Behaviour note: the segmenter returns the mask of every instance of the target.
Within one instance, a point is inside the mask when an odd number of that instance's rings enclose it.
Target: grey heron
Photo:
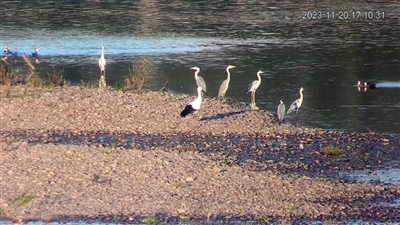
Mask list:
[[[285,113],[285,106],[283,102],[283,99],[281,99],[280,102],[279,106],[278,104],[277,112],[279,123],[280,124],[282,123]]]
[[[39,48],[35,48],[34,52],[32,53],[32,57],[33,57],[37,58],[38,56],[38,52],[40,49]]]
[[[227,90],[229,86],[230,78],[230,72],[229,70],[233,68],[236,68],[236,66],[230,65],[229,64],[226,68],[227,78],[228,79],[224,80],[220,86],[218,94],[218,98],[225,98],[225,95]]]
[[[201,87],[197,87],[197,89],[198,97],[193,101],[186,105],[183,111],[180,112],[181,117],[185,117],[190,114],[197,113],[198,110],[200,109],[202,101],[202,89]]]
[[[106,87],[105,71],[106,67],[106,60],[104,56],[104,43],[102,46],[102,51],[101,56],[99,60],[100,74],[99,86],[100,88],[102,87]]]
[[[258,87],[260,86],[261,82],[261,74],[265,72],[262,71],[260,69],[257,73],[258,80],[256,80],[249,84],[244,94],[251,92],[251,105],[254,106],[255,106],[255,93]]]
[[[194,74],[196,82],[197,86],[197,87],[201,87],[202,91],[206,94],[207,94],[206,89],[206,84],[204,80],[201,76],[198,75],[200,71],[200,68],[196,66],[194,67],[192,67],[189,69],[196,70],[195,75]]]
[[[299,91],[300,97],[300,98],[294,101],[290,106],[287,112],[287,114],[289,114],[294,111],[296,112],[297,118],[298,120],[298,109],[301,107],[303,99],[303,93],[302,93],[304,89],[303,88],[302,86]]]

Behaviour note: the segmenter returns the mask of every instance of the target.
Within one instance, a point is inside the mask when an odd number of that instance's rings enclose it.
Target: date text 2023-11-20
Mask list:
[[[339,12],[329,11],[325,12],[321,11],[305,11],[303,12],[302,13],[302,19],[312,19],[316,20],[321,19],[337,19],[341,20],[358,19],[385,19],[385,12],[383,11],[337,11]]]

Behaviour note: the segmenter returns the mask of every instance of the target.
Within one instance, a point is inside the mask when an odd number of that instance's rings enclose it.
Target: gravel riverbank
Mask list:
[[[379,183],[357,183],[340,179],[339,172],[367,169],[372,171],[400,161],[400,135],[345,133],[277,125],[276,120],[271,113],[259,110],[246,110],[233,101],[223,102],[208,98],[204,100],[199,114],[182,119],[179,115],[185,104],[193,100],[193,96],[154,92],[136,94],[107,90],[70,87],[47,89],[33,89],[18,86],[10,88],[1,87],[1,109],[0,216],[15,221],[39,220],[46,221],[66,221],[83,219],[133,223],[140,218],[155,217],[160,221],[222,219],[240,219],[245,220],[264,219],[293,221],[318,220],[336,222],[362,219],[369,221],[400,221],[400,208],[378,203],[391,202],[400,197],[400,185]],[[335,146],[339,151],[327,156],[322,150],[328,146]]]

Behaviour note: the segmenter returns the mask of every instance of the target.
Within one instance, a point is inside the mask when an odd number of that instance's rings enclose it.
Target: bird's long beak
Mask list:
[[[190,69],[194,70],[198,69],[196,67],[191,67]]]

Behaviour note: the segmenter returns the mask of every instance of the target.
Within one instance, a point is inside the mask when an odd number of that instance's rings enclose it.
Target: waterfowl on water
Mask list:
[[[2,51],[6,54],[11,54],[13,53],[9,50],[8,46],[5,46],[4,50]]]
[[[33,57],[37,58],[38,56],[38,54],[39,48],[35,48],[34,52],[32,53],[32,57]]]
[[[376,88],[376,84],[372,83],[364,82],[364,88],[375,89]]]

